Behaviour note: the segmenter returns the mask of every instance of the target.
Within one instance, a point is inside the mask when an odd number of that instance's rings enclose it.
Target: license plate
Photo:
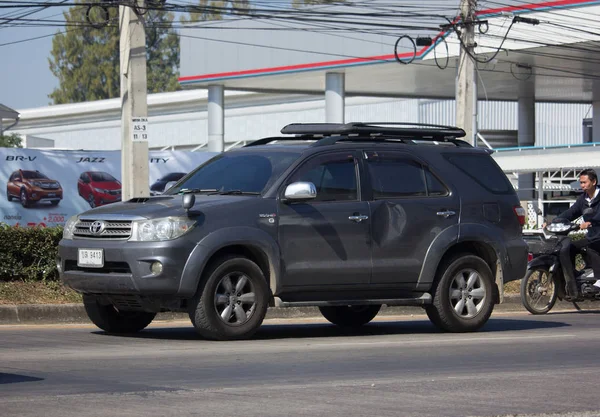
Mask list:
[[[55,197],[56,194],[54,193],[49,193],[48,196],[51,197]]]
[[[83,267],[89,267],[100,268],[104,266],[103,249],[79,249],[78,254],[78,266]]]

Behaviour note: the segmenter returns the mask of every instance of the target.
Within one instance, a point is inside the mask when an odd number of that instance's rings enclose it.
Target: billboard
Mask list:
[[[40,226],[45,227],[63,225],[70,216],[86,211],[93,207],[109,204],[121,200],[121,151],[48,150],[13,148],[0,148],[0,222],[15,226]],[[149,175],[150,193],[154,195],[162,193],[169,182],[177,180],[216,154],[211,152],[165,151],[149,151]]]

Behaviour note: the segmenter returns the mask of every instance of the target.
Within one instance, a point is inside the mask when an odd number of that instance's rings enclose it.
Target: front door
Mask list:
[[[337,151],[316,156],[308,160],[296,170],[284,185],[299,181],[313,182],[318,193],[315,199],[304,202],[279,202],[279,242],[282,256],[283,276],[283,286],[287,288],[315,286],[367,286],[370,280],[371,266],[369,204],[360,198],[360,188],[358,178],[358,154],[353,151]]]

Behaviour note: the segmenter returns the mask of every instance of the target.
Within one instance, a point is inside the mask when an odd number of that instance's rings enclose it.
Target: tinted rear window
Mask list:
[[[446,158],[452,163],[488,190],[494,193],[501,194],[513,193],[514,189],[505,174],[491,157],[485,154],[447,154]]]

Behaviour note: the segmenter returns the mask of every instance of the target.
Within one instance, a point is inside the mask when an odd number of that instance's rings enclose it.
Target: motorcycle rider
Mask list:
[[[579,291],[576,284],[575,271],[575,256],[583,247],[587,247],[600,253],[600,189],[598,186],[598,180],[596,172],[592,169],[585,169],[580,173],[579,180],[583,192],[569,209],[562,213],[552,222],[571,221],[583,215],[583,221],[580,226],[580,230],[588,230],[585,238],[575,241],[567,238],[562,241],[559,258],[561,263],[566,283],[567,300],[574,300],[579,298]],[[587,214],[583,213],[585,209]],[[593,210],[586,210],[589,208]]]

